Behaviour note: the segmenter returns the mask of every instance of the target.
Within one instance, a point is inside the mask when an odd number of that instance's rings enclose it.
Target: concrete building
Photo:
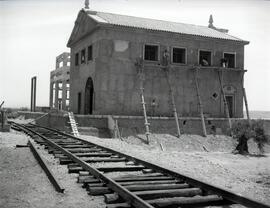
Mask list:
[[[50,72],[50,109],[63,110],[69,110],[70,102],[69,103],[70,97],[70,54],[67,52],[65,52],[56,57],[56,69]]]
[[[150,19],[94,11],[87,9],[82,9],[79,13],[67,45],[71,50],[71,67],[70,71],[71,99],[71,109],[74,113],[81,114],[126,115],[142,115],[142,109],[140,93],[140,83],[143,82],[147,114],[155,116],[172,116],[170,85],[173,92],[175,105],[179,116],[198,117],[202,106],[205,115],[212,117],[225,117],[226,103],[231,117],[243,117],[243,90],[244,62],[244,47],[248,42],[230,35],[227,30],[214,27],[212,17],[210,18],[208,27]]]

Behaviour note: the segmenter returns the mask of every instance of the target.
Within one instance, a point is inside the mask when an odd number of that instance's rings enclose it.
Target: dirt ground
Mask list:
[[[67,166],[58,165],[58,161],[41,148],[39,149],[41,152],[44,159],[60,182],[65,189],[65,193],[60,193],[56,192],[46,175],[37,162],[29,148],[15,148],[16,144],[27,144],[28,138],[23,134],[12,131],[11,133],[0,133],[0,207],[3,208],[72,208],[76,207],[85,208],[104,208],[105,206],[103,197],[93,197],[87,194],[85,190],[81,188],[80,184],[76,183],[77,178],[75,174],[68,174]]]
[[[193,177],[251,198],[259,200],[270,205],[270,147],[266,146],[266,152],[264,156],[258,156],[258,150],[252,140],[249,144],[250,151],[254,154],[247,156],[235,155],[231,153],[236,144],[231,138],[223,136],[209,136],[206,138],[194,135],[182,135],[181,139],[168,135],[150,135],[150,145],[145,144],[143,135],[127,137],[123,141],[116,139],[104,139],[88,136],[81,136],[86,140],[112,148],[168,168],[184,175],[188,175]],[[66,166],[60,166],[54,158],[41,148],[39,150],[45,160],[66,190],[64,194],[56,192],[45,174],[38,164],[28,148],[15,148],[16,144],[26,144],[28,139],[25,135],[13,131],[10,133],[0,133],[0,207],[7,208],[50,208],[54,207],[65,208],[63,207],[98,208],[105,207],[102,197],[93,197],[88,195],[80,186],[76,181],[76,174],[68,174]]]
[[[236,155],[231,153],[237,143],[229,137],[223,136],[215,136],[211,135],[206,138],[195,135],[182,135],[180,139],[169,135],[150,135],[150,146],[144,143],[144,138],[141,134],[140,136],[126,138],[122,141],[118,139],[101,139],[89,136],[80,136],[83,138],[92,142],[103,145],[156,164],[178,172],[220,187],[253,199],[259,200],[270,205],[270,148],[268,144],[265,148],[266,152],[264,156],[260,156],[257,147],[252,140],[249,143],[249,149],[252,154],[248,156]]]

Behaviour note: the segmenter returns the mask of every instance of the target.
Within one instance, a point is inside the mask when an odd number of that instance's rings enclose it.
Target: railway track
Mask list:
[[[130,207],[141,208],[179,207],[184,208],[189,207],[231,207],[270,208],[270,206],[262,203],[197,180],[153,164],[96,144],[81,139],[54,129],[33,125],[23,125],[12,122],[12,126],[15,130],[22,131],[31,137],[37,143],[46,147],[48,152],[59,158],[60,164],[67,165],[69,173],[78,173],[78,183],[81,183],[86,190],[92,195],[104,195],[107,208],[126,208]]]

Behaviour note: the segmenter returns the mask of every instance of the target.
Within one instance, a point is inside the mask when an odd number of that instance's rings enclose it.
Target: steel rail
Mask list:
[[[154,208],[154,207],[145,201],[122,186],[118,183],[111,179],[105,176],[105,175],[95,168],[90,166],[90,165],[83,161],[78,157],[71,153],[70,151],[66,150],[59,145],[52,141],[48,139],[44,136],[36,132],[29,128],[16,123],[16,125],[40,137],[41,138],[53,147],[59,150],[75,162],[79,164],[82,168],[89,172],[96,177],[106,183],[107,187],[111,189],[117,193],[128,203],[136,207],[137,208]]]
[[[164,173],[183,180],[190,184],[190,185],[195,186],[207,191],[211,191],[218,195],[222,196],[225,199],[234,203],[243,205],[250,208],[270,208],[270,206],[262,202],[259,202],[255,200],[248,197],[245,197],[220,187],[218,187],[209,183],[203,182],[186,175],[173,171],[151,163],[134,157],[114,150],[110,148],[99,145],[71,135],[63,132],[59,130],[32,124],[30,125],[46,129],[50,131],[56,132],[61,135],[78,140],[91,145],[94,145],[108,151],[123,157],[126,157],[127,159],[151,169]]]
[[[32,142],[29,139],[28,143],[31,150],[34,156],[44,171],[55,188],[57,192],[63,193],[65,189],[62,186],[56,179],[56,178],[49,168],[45,162],[42,158],[38,151]]]

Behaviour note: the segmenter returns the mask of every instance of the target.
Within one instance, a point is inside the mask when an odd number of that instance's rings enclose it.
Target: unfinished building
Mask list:
[[[56,66],[55,70],[51,71],[50,76],[50,105],[50,109],[61,110],[69,111],[70,107],[70,57],[70,53],[66,52],[63,53],[56,57]]]
[[[71,48],[70,91],[70,107],[73,112],[79,114],[126,115],[142,115],[142,101],[145,105],[147,114],[153,116],[173,116],[172,103],[180,116],[198,117],[203,107],[204,115],[211,117],[226,117],[226,108],[230,117],[238,118],[243,117],[243,102],[244,52],[244,46],[250,42],[229,35],[227,30],[214,27],[212,17],[209,21],[209,26],[200,26],[136,17],[93,11],[87,9],[82,9],[79,13],[67,46]],[[145,95],[143,100],[141,98],[141,94]]]

